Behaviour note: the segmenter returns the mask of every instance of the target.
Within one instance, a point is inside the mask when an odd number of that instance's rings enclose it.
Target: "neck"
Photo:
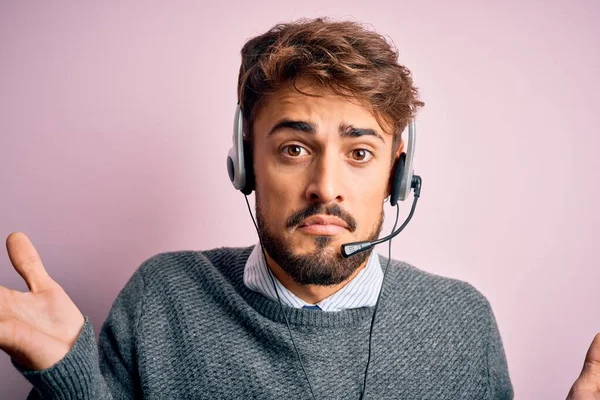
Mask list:
[[[268,267],[278,280],[289,290],[295,295],[304,301],[310,304],[315,304],[334,294],[340,290],[356,277],[367,264],[368,258],[345,280],[339,284],[330,286],[314,285],[304,285],[296,283],[265,251]]]

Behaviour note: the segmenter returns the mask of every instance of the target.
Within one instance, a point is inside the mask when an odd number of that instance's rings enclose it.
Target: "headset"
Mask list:
[[[243,135],[244,129],[244,125],[243,114],[238,103],[235,113],[233,132],[233,147],[229,149],[227,160],[227,166],[229,177],[235,189],[239,190],[247,196],[254,190],[254,176],[252,162],[252,154],[250,146],[244,139]],[[390,196],[390,204],[395,207],[398,201],[405,201],[413,186],[413,157],[415,150],[416,129],[414,119],[408,125],[408,139],[406,149],[400,156],[392,174],[392,184]]]
[[[403,224],[395,231],[399,208],[397,207],[396,219],[391,235],[372,241],[362,241],[343,244],[341,248],[342,255],[347,258],[351,256],[367,250],[375,245],[392,239],[403,230],[413,216],[420,193],[422,181],[420,176],[413,174],[413,161],[415,149],[416,130],[414,118],[408,123],[408,139],[405,149],[398,158],[391,174],[391,188],[389,202],[393,206],[398,206],[398,201],[403,201],[407,199],[411,191],[414,190],[413,203],[410,212]],[[253,217],[247,197],[255,188],[255,181],[253,169],[252,150],[250,143],[244,140],[244,118],[239,102],[235,111],[233,133],[233,146],[229,149],[227,157],[227,168],[229,177],[234,187],[245,195],[248,208],[258,234],[258,227]],[[307,381],[313,399],[316,399],[312,387],[293,337],[289,323],[276,287],[272,272],[267,268],[278,299],[281,311],[285,319],[289,334],[298,359]],[[376,315],[382,290],[380,290],[373,312],[369,333],[369,343],[367,364],[365,370],[363,387],[361,391],[360,399],[363,399],[366,392],[368,370],[371,357],[371,338]],[[384,281],[391,256],[391,243],[390,245],[390,254],[384,272]],[[265,265],[268,265],[263,247],[263,255],[265,259]]]

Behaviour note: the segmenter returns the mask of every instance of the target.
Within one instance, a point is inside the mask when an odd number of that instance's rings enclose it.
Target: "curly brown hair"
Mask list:
[[[397,62],[398,50],[382,36],[358,23],[350,21],[335,22],[325,18],[316,18],[275,25],[269,31],[246,42],[241,51],[242,59],[238,81],[238,100],[247,126],[246,137],[251,138],[253,121],[265,97],[290,84],[301,93],[296,84],[299,79],[322,86],[335,94],[358,100],[372,107],[373,114],[381,125],[390,127],[394,136],[393,145],[394,152],[400,143],[400,135],[417,111],[424,103],[420,101],[409,70]]]

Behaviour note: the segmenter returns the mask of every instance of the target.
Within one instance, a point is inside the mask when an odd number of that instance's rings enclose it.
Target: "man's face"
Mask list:
[[[308,85],[297,85],[302,92],[320,95],[316,97],[304,95],[291,88],[286,88],[266,98],[255,119],[253,127],[253,151],[256,182],[256,201],[259,235],[268,255],[297,283],[307,285],[335,285],[344,281],[363,264],[370,252],[365,252],[346,259],[342,257],[340,249],[343,243],[376,239],[379,235],[383,220],[383,200],[388,194],[388,186],[391,167],[392,136],[384,131],[370,111],[358,103]]]

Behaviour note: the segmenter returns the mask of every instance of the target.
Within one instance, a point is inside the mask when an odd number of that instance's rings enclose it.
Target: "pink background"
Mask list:
[[[262,33],[277,22],[324,15],[365,21],[393,39],[422,93],[426,106],[419,115],[415,169],[424,179],[422,198],[412,223],[393,243],[393,255],[422,269],[471,282],[492,302],[504,342],[517,399],[564,398],[579,373],[586,350],[600,326],[600,271],[596,250],[599,228],[600,116],[600,4],[596,1],[361,1],[251,1],[221,0],[214,2],[54,2],[0,2],[0,234],[5,238],[11,231],[25,231],[37,247],[51,275],[62,284],[98,332],[117,293],[141,262],[157,252],[254,244],[257,238],[242,196],[234,191],[227,177],[224,158],[230,145],[240,48],[247,38]],[[0,353],[0,398],[24,398],[30,386]],[[0,285],[23,290],[27,289],[4,255],[0,262]]]

